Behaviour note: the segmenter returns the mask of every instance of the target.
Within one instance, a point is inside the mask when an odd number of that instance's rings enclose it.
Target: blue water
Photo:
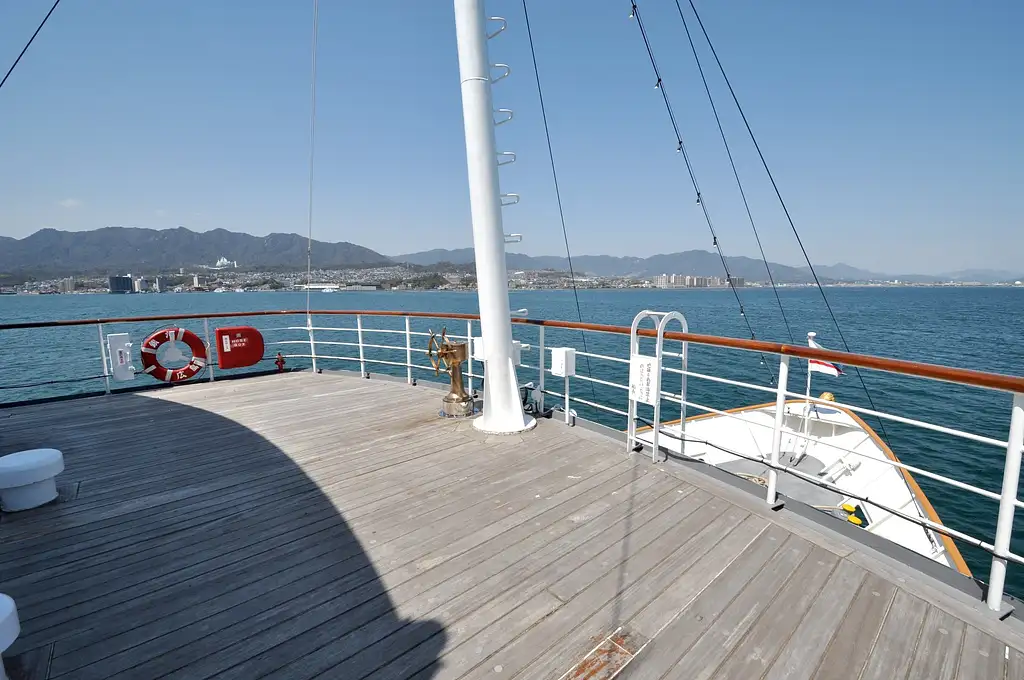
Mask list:
[[[1024,374],[1024,288],[836,288],[827,291],[848,343],[857,352],[1019,375]],[[75,382],[0,390],[0,404],[58,394],[85,393],[104,389],[97,328],[93,326],[0,332],[0,386],[27,385],[55,379]],[[152,295],[0,296],[0,320],[4,323],[65,319],[306,308],[305,293],[174,294]],[[878,409],[1002,439],[1007,436],[1011,398],[1007,394],[868,371],[862,373]],[[693,332],[746,338],[746,329],[730,291],[712,290],[580,291],[581,312],[585,321],[628,326],[636,312],[644,308],[682,311]],[[886,421],[883,434],[904,462],[999,492],[1004,450]],[[381,309],[433,312],[476,312],[478,300],[472,292],[313,293],[313,309]],[[919,482],[948,526],[991,541],[995,530],[996,502],[918,477]],[[769,372],[777,373],[777,359],[743,352],[691,346],[691,370],[769,386]],[[796,342],[803,345],[807,331],[814,330],[824,346],[840,350],[842,346],[816,289],[783,289],[779,292]],[[745,313],[761,340],[791,341],[772,292],[761,289],[742,290]],[[212,321],[210,327],[248,323],[262,329],[269,342],[291,341],[297,344],[269,345],[268,352],[309,353],[306,332],[282,328],[305,323],[298,315]],[[528,308],[530,318],[576,320],[576,308],[570,291],[513,291],[512,308]],[[770,394],[690,379],[689,399],[719,409],[773,400]],[[833,391],[841,401],[869,405],[854,371],[838,379],[815,374],[814,392]],[[576,380],[571,385],[572,395],[625,409],[624,391]],[[577,357],[578,372],[625,384],[626,365]],[[589,351],[620,357],[628,357],[628,337],[587,333]],[[105,332],[130,332],[136,343],[168,323],[107,324]],[[583,346],[580,332],[546,328],[546,346]],[[961,547],[975,575],[987,580],[989,559],[984,552]],[[625,419],[576,404],[579,415],[624,429]],[[790,390],[802,392],[806,373],[803,362],[795,361],[790,373]],[[320,344],[317,353],[356,358],[354,346]],[[353,328],[353,317],[316,317],[315,325]],[[355,332],[318,332],[317,341],[355,342]],[[366,328],[404,329],[402,319],[365,319]],[[1010,567],[1010,591],[1024,595],[1024,569]],[[404,362],[404,349],[368,351],[366,356]],[[515,337],[536,347],[536,327],[515,327]],[[373,334],[373,344],[405,345],[402,335]],[[1024,518],[1016,523],[1013,550],[1024,552]],[[441,330],[444,320],[415,320],[413,330]],[[357,369],[354,361],[322,360],[319,367]],[[425,338],[415,339],[415,360],[426,365]],[[370,371],[404,375],[404,368],[369,365]],[[450,332],[465,334],[466,322],[447,322]],[[526,352],[523,361],[536,366],[536,349]],[[536,372],[522,368],[521,380],[536,380]],[[288,359],[289,366],[309,366],[307,359]],[[201,333],[201,321],[180,324]],[[673,404],[664,403],[665,419],[673,417]],[[667,376],[666,390],[678,389]],[[417,377],[426,380],[431,374],[418,370]],[[135,384],[152,381],[144,375]]]

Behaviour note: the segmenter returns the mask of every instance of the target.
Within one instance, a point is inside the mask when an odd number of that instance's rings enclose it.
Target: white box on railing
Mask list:
[[[472,341],[471,354],[473,359],[481,362],[485,360],[484,349],[484,337],[473,337]],[[519,366],[522,364],[521,355],[522,357],[523,344],[519,341],[513,339],[512,348],[512,358],[515,366]]]
[[[571,377],[576,375],[576,349],[567,347],[551,348],[551,369],[552,375],[559,377]]]
[[[132,364],[131,357],[131,345],[129,333],[119,333],[117,334],[108,334],[106,338],[111,377],[116,381],[132,381],[135,377],[135,369]]]

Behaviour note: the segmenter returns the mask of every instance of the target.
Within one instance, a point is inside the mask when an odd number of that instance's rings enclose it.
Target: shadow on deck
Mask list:
[[[849,677],[1024,678],[1024,637],[1017,623],[997,621],[966,595],[831,528],[787,511],[772,513],[759,498],[695,468],[657,466],[624,456],[620,444],[596,433],[547,420],[522,436],[490,437],[436,417],[439,391],[339,375],[292,374],[0,410],[0,453],[48,445],[64,450],[63,502],[1,518],[0,590],[15,598],[22,618],[23,634],[8,654],[8,669],[31,678],[418,678],[551,678],[841,678]]]
[[[386,532],[385,522],[405,527],[404,509],[381,501],[381,494],[395,481],[382,470],[402,459],[415,457],[412,440],[383,454],[370,443],[381,436],[366,417],[365,428],[340,426],[369,415],[356,408],[324,413],[286,388],[278,394],[239,383],[145,395],[124,395],[0,411],[0,453],[46,445],[64,450],[67,468],[60,477],[62,500],[34,511],[4,515],[1,524],[0,589],[16,599],[24,632],[5,657],[12,676],[86,678],[228,677],[255,678],[272,671],[295,678],[302,669],[329,668],[341,662],[371,664],[384,659],[372,643],[400,630],[404,639],[417,641],[416,664],[426,667],[436,660],[447,636],[438,621],[401,619],[366,549],[378,532],[357,533],[349,523],[366,526],[368,514]]]

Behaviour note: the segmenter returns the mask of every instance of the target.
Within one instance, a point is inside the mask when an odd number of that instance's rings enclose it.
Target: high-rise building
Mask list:
[[[153,290],[158,293],[163,292],[165,286],[164,282],[163,277],[159,276],[155,276],[153,284]]]
[[[113,294],[125,294],[134,292],[133,283],[131,276],[121,276],[116,275],[108,277],[109,292]]]
[[[58,283],[58,291],[61,293],[73,293],[75,289],[75,281],[74,277],[69,277],[61,279]]]

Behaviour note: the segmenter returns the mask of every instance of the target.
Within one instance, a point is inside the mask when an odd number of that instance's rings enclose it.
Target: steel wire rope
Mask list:
[[[2,88],[18,64],[59,4],[61,0],[56,0],[38,26],[4,76],[0,83],[0,88]]]
[[[783,320],[789,337],[792,343],[796,345],[796,340],[786,314],[757,229],[742,182],[739,177],[733,154],[725,133],[719,114],[687,23],[683,14],[679,0],[674,0],[683,24],[696,64],[724,146],[730,163],[732,173],[739,191],[746,214],[753,233]]]
[[[728,284],[737,302],[742,317],[752,340],[757,339],[750,322],[746,315],[744,307],[733,278],[705,202],[701,194],[694,170],[681,135],[680,129],[672,107],[645,28],[636,1],[631,0],[631,16],[637,23],[656,77],[655,89],[660,91],[676,137],[677,149],[684,159],[690,180],[696,195],[696,199],[713,238],[713,244],[720,258]],[[770,383],[775,383],[775,376],[763,353],[759,353],[761,358],[761,363],[769,373]]]
[[[565,246],[572,288],[579,322],[583,323],[581,309],[567,231],[552,144],[542,87],[527,6],[527,0],[523,0],[523,9],[539,102],[553,181],[556,200]],[[588,377],[592,379],[592,371],[585,331],[580,330],[587,367]],[[589,382],[593,400],[597,400],[594,382]]]
[[[816,286],[821,295],[830,317],[846,352],[853,352],[847,342],[813,265],[775,179],[768,165],[734,89],[707,31],[692,0],[688,0],[690,6],[722,76],[770,182],[813,278]],[[872,410],[877,410],[859,367],[853,366],[855,372]],[[876,418],[883,438],[888,445],[888,437],[882,419]],[[680,16],[686,26],[685,19],[680,8]]]

